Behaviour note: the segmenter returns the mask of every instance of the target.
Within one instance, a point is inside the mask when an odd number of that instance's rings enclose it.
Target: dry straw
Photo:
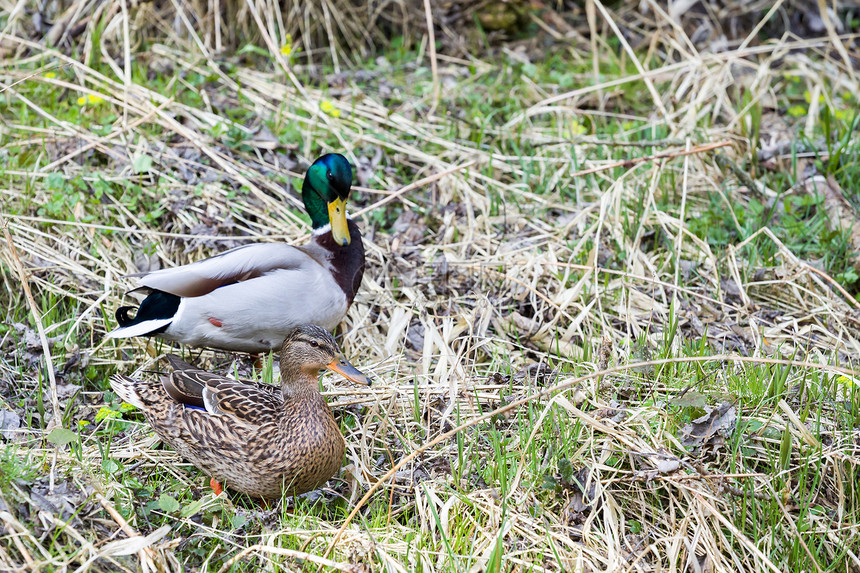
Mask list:
[[[379,380],[372,390],[332,389],[326,394],[340,415],[353,414],[343,478],[350,519],[293,516],[289,527],[269,527],[263,535],[233,535],[228,525],[168,516],[168,531],[126,521],[115,509],[136,503],[133,488],[102,470],[101,438],[86,433],[78,453],[44,444],[42,430],[26,428],[14,457],[51,460],[50,483],[68,480],[104,508],[53,530],[60,544],[34,534],[31,526],[3,508],[0,568],[81,569],[105,561],[118,569],[179,570],[182,557],[178,530],[212,538],[217,547],[203,565],[225,570],[249,558],[259,567],[274,567],[275,557],[338,569],[445,570],[450,559],[443,541],[468,531],[470,553],[457,553],[454,568],[485,568],[501,542],[507,566],[519,570],[779,570],[780,538],[751,538],[732,513],[750,500],[782,503],[779,526],[811,552],[793,523],[792,492],[776,491],[773,473],[733,472],[724,449],[705,459],[682,455],[680,471],[659,472],[657,458],[683,452],[668,401],[682,391],[645,371],[629,374],[637,347],[661,348],[675,309],[681,335],[706,338],[726,364],[710,373],[714,385],[728,391],[730,378],[747,373],[739,363],[781,364],[856,378],[849,367],[860,352],[857,303],[830,275],[798,257],[768,228],[718,254],[688,227],[715,199],[726,204],[777,195],[766,187],[747,188],[712,159],[718,149],[731,163],[750,152],[733,90],[741,82],[755,103],[767,100],[780,81],[773,68],[789,54],[791,68],[825,93],[830,84],[857,90],[840,54],[806,55],[841,44],[830,25],[827,38],[740,45],[715,54],[699,53],[676,20],[653,1],[647,17],[613,12],[599,2],[588,2],[586,27],[616,37],[637,72],[605,82],[588,75],[570,92],[532,83],[528,104],[505,125],[483,124],[484,144],[473,144],[477,118],[452,131],[440,111],[453,95],[447,79],[492,74],[498,65],[473,54],[462,60],[430,49],[419,65],[434,63],[432,91],[392,109],[382,94],[349,79],[363,49],[382,34],[369,4],[324,2],[282,12],[268,1],[73,2],[50,30],[58,50],[30,39],[19,2],[0,6],[5,22],[0,39],[0,98],[39,119],[3,118],[0,151],[35,154],[36,169],[7,169],[0,193],[7,238],[3,251],[7,314],[26,305],[17,294],[23,283],[48,367],[80,351],[89,364],[149,375],[159,352],[142,341],[102,341],[131,281],[123,276],[147,267],[185,263],[249,240],[304,241],[309,231],[299,216],[294,182],[285,188],[276,176],[300,177],[306,161],[324,151],[343,151],[360,170],[361,190],[354,207],[366,236],[369,263],[361,291],[340,331],[346,353]],[[816,551],[857,568],[856,523],[843,521],[858,462],[857,441],[836,423],[841,403],[823,403],[818,438],[803,424],[795,402],[742,412],[745,418],[791,437],[785,476],[797,472],[824,435],[829,444],[817,451],[822,505],[837,517],[811,515],[808,528],[821,536]],[[617,117],[667,130],[646,159],[626,161],[627,143],[573,135],[566,126],[606,112],[605,102],[637,82],[644,82],[655,117]],[[560,453],[548,450],[535,471],[522,460],[538,435],[519,426],[529,403],[540,420],[580,427],[578,443],[553,445],[579,468],[589,468],[599,502],[586,509],[540,489],[541,475],[557,473]],[[142,203],[167,212],[160,227],[118,195],[75,203],[65,221],[36,211],[52,197],[46,181],[53,173],[85,182],[135,180]],[[112,443],[111,458],[191,490],[201,480],[170,451],[158,450],[143,423]],[[516,467],[512,488],[502,498],[497,485],[469,475],[454,483],[458,432],[481,461],[495,455],[487,434],[499,431]],[[98,98],[118,116],[107,136],[89,122],[68,123],[29,95],[33,83],[71,98]],[[130,59],[146,56],[153,66],[209,78],[193,90],[203,104],[193,107],[131,77]],[[257,38],[270,54],[269,64],[226,72],[221,51],[243,37]],[[320,49],[347,77],[336,94],[299,81],[294,67],[321,60]],[[36,388],[36,374],[8,351],[0,359],[0,375],[22,393]],[[545,389],[524,367],[550,356],[560,371],[582,374]],[[762,432],[743,451],[750,466],[767,466],[781,446]],[[276,126],[294,125],[295,141],[271,141],[261,121],[233,122],[224,110],[241,109]],[[772,267],[760,269],[749,262],[752,241],[769,241],[776,253]],[[397,204],[423,215],[383,228],[374,217]],[[640,31],[649,25],[654,37],[646,59],[621,28]],[[678,182],[684,209],[660,201],[667,178]],[[58,420],[70,403],[52,381],[50,414]],[[55,323],[43,323],[42,299],[71,310]],[[306,59],[289,58],[282,48],[287,35],[302,39]],[[582,48],[608,54],[607,35],[592,34]],[[195,358],[212,367],[224,366],[224,356],[205,351]],[[514,137],[529,144],[530,157],[509,154]],[[384,524],[351,519],[384,508]],[[608,368],[589,358],[600,350],[620,367]],[[795,367],[787,382],[801,386],[808,372]],[[153,161],[147,173],[135,172],[135,161],[144,155]],[[208,494],[200,499],[211,509],[229,502]],[[231,146],[222,133],[239,133],[245,146]],[[655,368],[697,358],[646,361]],[[72,41],[81,48],[79,61],[63,48]],[[418,21],[436,7],[419,2]],[[104,535],[127,535],[128,546]],[[564,389],[582,383],[579,398]],[[684,384],[700,382],[692,368]],[[62,543],[76,550],[51,554]],[[545,22],[560,37],[575,38]],[[228,27],[224,12],[238,16]]]

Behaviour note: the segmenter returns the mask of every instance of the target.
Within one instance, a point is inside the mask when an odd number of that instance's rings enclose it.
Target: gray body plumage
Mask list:
[[[340,270],[338,257],[343,252],[350,252],[347,272],[356,289],[363,273],[364,257],[359,231],[355,228],[356,239],[347,251],[328,248],[319,242],[331,237],[329,230],[315,234],[314,239],[301,247],[279,244],[254,244],[236,248],[211,258],[174,268],[157,271],[138,277],[139,286],[169,293],[182,298],[174,316],[146,321],[112,330],[107,336],[111,338],[122,338],[145,335],[163,327],[157,336],[188,345],[252,353],[260,353],[278,349],[287,332],[301,324],[312,323],[333,330],[346,314],[355,290],[343,286],[348,281],[338,281]]]

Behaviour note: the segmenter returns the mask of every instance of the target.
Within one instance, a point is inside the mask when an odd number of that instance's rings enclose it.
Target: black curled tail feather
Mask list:
[[[179,307],[181,297],[164,291],[153,290],[142,302],[133,318],[129,316],[130,311],[136,310],[134,306],[122,306],[116,310],[115,317],[120,327],[127,327],[135,325],[151,320],[157,320],[171,318],[175,315]],[[167,325],[154,330],[147,334],[158,334],[166,330]]]
[[[130,326],[136,323],[135,318],[130,318],[128,315],[130,311],[134,310],[139,307],[129,306],[122,306],[116,310],[115,315],[116,320],[120,327]]]

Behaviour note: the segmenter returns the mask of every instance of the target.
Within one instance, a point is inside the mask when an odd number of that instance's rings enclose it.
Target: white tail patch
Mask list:
[[[140,409],[146,408],[137,393],[135,387],[139,382],[124,375],[114,374],[110,380],[110,384],[114,392],[126,402]]]
[[[170,318],[149,320],[130,326],[117,328],[107,334],[105,338],[126,338],[146,335],[153,331],[168,325],[172,323],[175,317]]]

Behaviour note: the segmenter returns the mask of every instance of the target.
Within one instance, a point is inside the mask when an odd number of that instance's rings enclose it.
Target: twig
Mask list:
[[[232,567],[234,563],[255,551],[263,551],[277,555],[308,561],[319,565],[322,567],[327,567],[350,573],[358,573],[360,568],[348,563],[338,562],[306,552],[277,547],[256,544],[242,550],[223,564],[217,573],[223,573]]]
[[[405,193],[422,186],[440,179],[448,175],[472,166],[476,164],[476,160],[472,160],[452,167],[436,174],[426,177],[407,185],[387,196],[375,203],[364,208],[353,214],[354,217],[357,217],[382,206],[392,201]]]
[[[714,156],[714,160],[719,167],[730,170],[740,181],[745,186],[753,193],[760,194],[760,190],[750,175],[742,169],[734,162],[721,153],[716,153]]]
[[[688,191],[689,161],[689,154],[684,159],[684,164],[681,191],[681,203],[679,209],[679,226],[677,236],[676,234],[675,255],[676,258],[675,265],[674,287],[679,287],[681,274],[681,262],[683,250],[683,239],[685,234],[686,224],[686,207]],[[677,288],[672,291],[672,302],[677,309],[678,293]],[[689,152],[689,139],[686,146]]]
[[[573,141],[579,143],[604,146],[609,147],[650,147],[686,145],[686,141],[683,139],[668,138],[664,139],[627,141],[622,141],[588,138],[582,138]],[[561,140],[557,143],[570,143],[570,140]]]
[[[727,484],[718,484],[725,492],[734,497],[742,498],[751,496],[755,499],[762,501],[772,499],[772,497],[766,494],[759,492],[747,492],[737,487]]]
[[[729,140],[720,142],[698,146],[688,150],[675,152],[666,152],[644,157],[636,158],[612,163],[575,172],[569,177],[574,178],[580,176],[607,170],[619,167],[630,168],[641,163],[668,158],[674,158],[711,151],[715,149],[732,145]]]

